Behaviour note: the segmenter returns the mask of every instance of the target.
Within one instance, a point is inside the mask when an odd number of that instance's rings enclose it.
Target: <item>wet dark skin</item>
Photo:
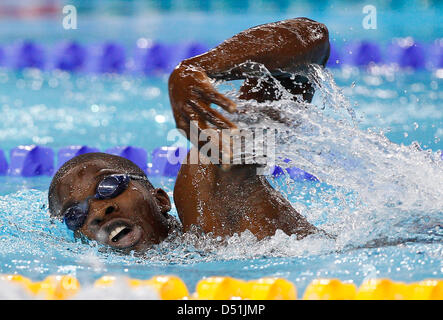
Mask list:
[[[231,113],[236,111],[235,103],[217,91],[213,86],[211,80],[231,80],[246,79],[240,90],[240,98],[248,100],[253,99],[260,102],[268,100],[279,100],[271,81],[257,89],[257,79],[254,73],[257,69],[252,62],[263,64],[280,83],[292,94],[301,96],[304,100],[311,101],[313,94],[312,86],[302,76],[292,81],[289,74],[297,71],[310,64],[318,64],[324,66],[329,56],[329,43],[327,27],[304,17],[254,27],[238,34],[207,53],[185,60],[174,70],[169,79],[169,90],[170,100],[177,127],[190,137],[190,121],[196,121],[199,130],[214,127],[218,129],[236,128],[236,126],[211,107],[211,103],[219,106]],[[236,165],[228,168],[213,164],[183,164],[177,178],[174,193],[174,201],[185,232],[189,230],[193,224],[206,233],[212,232],[214,236],[229,236],[249,230],[259,239],[273,235],[279,229],[290,235],[295,234],[298,239],[320,231],[297,212],[285,198],[271,186],[263,176],[256,175],[256,165]],[[278,116],[270,111],[270,116],[278,120]]]
[[[206,53],[183,61],[172,73],[169,80],[169,96],[177,127],[189,135],[191,120],[197,121],[200,130],[212,127],[220,129],[227,128],[233,129],[237,127],[211,107],[211,103],[218,105],[228,112],[236,112],[236,104],[214,89],[211,80],[216,79],[231,80],[244,79],[240,99],[254,99],[258,101],[278,100],[278,95],[270,81],[257,89],[256,67],[252,62],[263,64],[288,91],[308,101],[312,100],[313,90],[304,77],[290,79],[289,74],[313,63],[324,66],[329,56],[329,44],[327,27],[304,17],[255,27],[240,33]],[[235,165],[228,168],[212,164],[183,164],[180,170],[174,190],[174,201],[185,233],[194,225],[206,233],[212,232],[214,236],[229,236],[249,230],[259,239],[274,235],[278,228],[289,235],[295,234],[298,239],[320,231],[299,214],[284,197],[271,186],[263,176],[256,175],[256,165]],[[131,180],[127,189],[113,199],[90,199],[87,219],[77,233],[116,249],[142,251],[163,240],[177,228],[169,214],[171,204],[167,193],[161,189],[148,187],[138,180]],[[61,170],[50,192],[50,209],[53,216],[61,217],[67,208],[94,195],[98,184],[106,175],[131,173],[128,164],[119,166],[115,156],[100,154],[89,154],[78,157],[80,161],[65,171]],[[112,231],[118,227],[124,227],[128,231],[116,241],[112,239]],[[271,110],[269,115],[278,120],[280,116]]]

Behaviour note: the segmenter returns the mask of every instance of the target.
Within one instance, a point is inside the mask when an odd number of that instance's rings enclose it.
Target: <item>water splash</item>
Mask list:
[[[356,114],[329,72],[317,66],[313,66],[304,74],[313,84],[317,92],[313,103],[308,103],[287,99],[289,92],[282,93],[279,101],[256,102],[236,100],[241,114],[231,117],[241,128],[256,127],[276,129],[277,133],[276,146],[277,164],[283,167],[296,166],[316,176],[321,182],[312,186],[309,192],[313,194],[318,193],[317,199],[302,211],[309,217],[316,216],[326,216],[325,229],[338,236],[337,243],[339,247],[358,246],[371,242],[385,243],[410,240],[414,241],[425,235],[434,237],[436,241],[442,241],[443,180],[438,177],[443,177],[443,163],[438,152],[393,143],[381,133],[373,129],[363,130],[358,127]],[[294,182],[288,179],[279,188],[295,205],[305,199],[303,195],[297,195],[293,189]],[[271,108],[279,112],[283,121],[274,121],[263,111]],[[231,98],[237,99],[235,92],[231,91]],[[279,90],[286,90],[281,86],[275,86]]]

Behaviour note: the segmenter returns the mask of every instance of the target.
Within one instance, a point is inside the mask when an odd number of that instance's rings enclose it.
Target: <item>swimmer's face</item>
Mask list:
[[[110,246],[117,249],[142,251],[153,244],[158,243],[167,237],[168,233],[167,213],[170,209],[170,201],[166,192],[161,189],[148,188],[141,180],[130,179],[128,186],[123,192],[114,198],[108,199],[89,199],[89,210],[85,221],[78,231],[88,238]],[[114,174],[124,174],[130,172],[122,172],[112,168],[105,161],[98,159],[93,159],[72,168],[61,177],[55,190],[56,194],[60,200],[60,212],[64,213],[69,207],[79,203],[96,194],[97,185],[107,176]]]

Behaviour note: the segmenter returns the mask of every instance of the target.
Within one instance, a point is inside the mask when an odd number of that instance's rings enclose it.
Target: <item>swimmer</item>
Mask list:
[[[174,190],[174,199],[181,225],[169,214],[171,203],[166,191],[152,185],[142,170],[129,160],[117,156],[101,153],[91,153],[78,156],[65,163],[54,176],[49,189],[49,210],[52,217],[63,219],[69,228],[77,234],[110,246],[116,249],[142,251],[164,240],[174,231],[187,232],[194,228],[204,233],[210,233],[214,236],[227,237],[248,230],[259,239],[274,235],[278,229],[299,239],[315,233],[323,233],[298,213],[284,197],[269,184],[265,177],[256,173],[257,165],[251,164],[224,166],[213,164],[183,164],[178,174]],[[293,73],[310,64],[325,65],[329,57],[328,29],[323,25],[307,18],[298,18],[263,25],[243,31],[204,54],[182,61],[171,74],[169,80],[169,96],[176,124],[189,139],[192,121],[197,121],[199,131],[212,127],[218,129],[236,129],[236,125],[211,107],[212,103],[231,113],[236,112],[236,104],[215,89],[210,80],[244,80],[240,93],[240,99],[260,101],[279,100],[279,96],[271,81],[258,81],[254,64],[263,64],[289,93],[310,102],[315,91],[305,77],[290,78]],[[278,120],[278,115],[271,109],[268,115]]]

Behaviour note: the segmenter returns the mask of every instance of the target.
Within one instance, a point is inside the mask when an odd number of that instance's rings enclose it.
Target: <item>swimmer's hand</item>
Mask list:
[[[278,78],[282,85],[294,94],[302,93],[306,95],[305,100],[309,100],[313,93],[309,86],[303,85],[299,88],[294,88],[293,80],[286,78],[303,66],[314,64],[325,65],[329,56],[329,35],[326,26],[307,18],[297,18],[258,26],[241,32],[205,53],[185,60],[178,65],[169,78],[169,95],[177,127],[185,131],[189,140],[190,121],[197,121],[199,130],[209,129],[209,123],[219,129],[234,129],[235,125],[218,112],[211,108],[211,102],[231,113],[237,109],[235,103],[216,90],[211,83],[211,79],[230,81],[231,80],[247,79],[241,93],[241,99],[270,100],[275,99],[272,95],[268,97],[263,92],[254,93],[249,90],[255,86],[254,79],[261,75],[256,66],[264,66],[273,76]]]
[[[218,105],[228,112],[233,113],[236,109],[236,104],[215,89],[205,71],[198,67],[182,62],[172,73],[169,79],[169,95],[172,108],[177,127],[191,142],[196,143],[199,150],[207,141],[200,141],[202,131],[208,129],[214,129],[218,139],[214,140],[211,137],[210,142],[218,151],[218,158],[215,163],[221,163],[222,170],[229,170],[231,166],[232,156],[230,150],[232,142],[227,143],[223,143],[223,135],[221,129],[227,129],[231,130],[231,134],[235,134],[238,127],[221,114],[212,108],[211,104]],[[191,128],[197,129],[197,141],[192,141]],[[223,160],[227,155],[228,159]],[[212,153],[211,158],[215,157]]]
[[[240,99],[263,101],[278,99],[278,94],[274,94],[272,86],[265,86],[257,91],[257,77],[263,76],[265,69],[283,85],[292,94],[301,94],[306,101],[311,101],[313,94],[313,89],[306,79],[296,79],[301,85],[295,83],[291,75],[302,67],[312,64],[325,65],[330,54],[328,29],[322,24],[306,18],[298,18],[257,26],[241,32],[205,53],[182,61],[172,73],[169,79],[169,96],[177,128],[183,130],[187,138],[191,140],[191,129],[196,123],[199,137],[202,130],[213,128],[217,129],[220,141],[221,129],[231,129],[231,136],[237,130],[236,125],[210,106],[216,104],[231,114],[236,110],[236,104],[215,89],[211,82],[213,80],[222,80],[227,81],[244,79],[245,82],[240,91]],[[220,147],[226,150],[231,146],[222,143]],[[219,150],[221,155],[230,153]],[[204,143],[198,142],[199,150]]]
[[[169,95],[172,108],[177,127],[185,132],[189,140],[190,137],[190,126],[191,121],[197,122],[199,131],[210,128],[209,124],[213,125],[216,129],[235,129],[237,126],[211,107],[211,103],[220,106],[229,113],[233,113],[236,109],[236,104],[215,89],[206,73],[202,68],[181,62],[172,73],[169,79]]]

